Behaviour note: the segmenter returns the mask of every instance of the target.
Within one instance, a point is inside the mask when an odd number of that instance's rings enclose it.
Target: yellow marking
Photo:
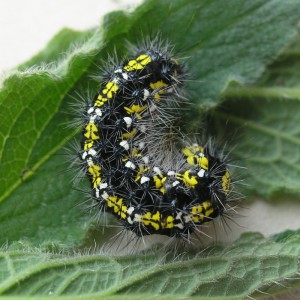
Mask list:
[[[108,99],[104,97],[101,95],[99,95],[96,101],[95,100],[94,106],[98,107],[102,107],[107,101]]]
[[[145,66],[151,62],[151,57],[145,54],[143,54],[141,55],[135,59],[129,61],[127,65],[124,68],[124,70],[129,71],[140,70],[144,68]]]
[[[101,167],[97,165],[93,164],[90,167],[89,165],[88,172],[94,177],[100,177],[101,169]]]
[[[190,157],[188,156],[193,156],[194,154],[195,153],[191,151],[190,147],[185,147],[187,148],[183,148],[181,151],[185,156]]]
[[[204,155],[204,148],[200,146],[192,146],[194,145],[184,148],[181,150],[184,155],[187,156],[191,156],[197,154],[197,152],[203,153]]]
[[[199,166],[204,169],[207,170],[208,170],[208,159],[205,157],[200,157],[196,155],[192,155],[194,156],[189,156],[187,159],[188,164],[192,166]]]
[[[101,167],[97,165],[93,164],[90,167],[89,165],[88,171],[92,176],[92,178],[93,188],[97,188],[97,187],[101,182]]]
[[[93,188],[97,188],[98,186],[101,182],[101,178],[99,177],[94,178],[92,180],[93,184]]]
[[[122,205],[121,210],[121,215],[120,215],[122,219],[126,219],[127,215],[126,212],[127,214],[127,207],[124,205]]]
[[[163,194],[165,194],[165,187],[164,186],[160,188],[160,192]],[[162,185],[164,184],[167,179],[167,177],[163,177],[161,181]]]
[[[214,208],[212,207],[212,203],[208,201],[206,201],[199,205],[193,206],[191,210],[190,216],[191,220],[195,223],[199,223],[201,221],[205,220],[205,218],[205,217],[209,217],[214,211]],[[206,220],[206,221],[210,221],[208,220]]]
[[[185,184],[189,187],[190,187],[194,188],[198,183],[198,182],[195,176],[191,176],[190,174],[191,170],[187,170],[187,172],[186,170],[182,176]]]
[[[197,206],[193,206],[191,212],[191,217],[190,215],[191,220],[195,223],[200,223],[198,222],[203,221],[204,217],[203,212],[202,214],[203,209],[203,206],[201,205],[195,205]]]
[[[119,138],[123,139],[122,138],[126,139],[130,139],[134,137],[137,132],[137,130],[135,127],[131,132],[125,133],[122,134],[122,137]]]
[[[155,230],[159,230],[160,226],[159,223],[161,219],[161,216],[158,210],[155,214],[150,213],[152,212],[147,212],[147,213],[141,216],[142,223],[146,226],[147,226],[151,225]]]
[[[211,208],[205,212],[205,216],[208,217],[215,211],[213,210],[215,209]]]
[[[108,207],[113,208],[113,212],[119,216],[123,219],[126,219],[127,206],[123,205],[123,199],[121,198],[117,199],[119,198],[116,196],[109,196],[108,200],[107,201],[107,205]]]
[[[116,197],[112,196],[109,196],[108,200],[107,198],[107,206],[110,207],[114,207],[116,201]]]
[[[176,65],[179,65],[179,61],[178,60],[174,58],[170,58],[170,61],[174,62]]]
[[[144,173],[150,170],[150,168],[148,167],[143,166],[145,165],[139,165],[139,172],[137,174],[135,181],[139,181],[141,178],[143,173]]]
[[[162,187],[162,181],[159,177],[158,175],[154,175],[153,177],[156,188],[159,189]]]
[[[193,214],[197,214],[202,212],[203,210],[203,209],[202,205],[196,205],[198,206],[193,206],[191,211],[192,211]]]
[[[206,201],[202,203],[203,206],[205,210],[209,209],[212,205],[212,203],[208,201]]]
[[[193,222],[197,224],[198,223],[202,222],[204,219],[204,215],[202,214],[191,214],[190,218]]]
[[[212,207],[212,203],[207,201],[205,201],[204,203],[203,201],[203,206],[205,210],[205,216],[208,217],[214,212],[214,208]],[[209,221],[208,219],[207,221]]]
[[[94,141],[90,139],[88,139],[84,141],[84,149],[85,151],[88,150],[93,147]]]
[[[134,147],[131,152],[130,155],[124,156],[124,159],[123,157],[122,162],[126,162],[131,158],[137,157],[141,157],[143,155],[140,153],[138,153],[138,148]]]
[[[95,140],[99,139],[98,133],[98,129],[95,124],[90,122],[90,123],[87,124],[85,128],[86,132],[84,135],[87,139],[90,139]]]
[[[150,87],[154,90],[159,90],[154,94],[154,98],[156,102],[160,102],[160,95],[165,93],[164,88],[167,87],[168,87],[168,85],[162,81],[158,81],[154,83],[150,83]]]
[[[115,209],[114,210],[116,214],[117,212],[119,216],[121,213],[122,204],[123,200],[121,197],[116,203]]]
[[[174,226],[174,218],[173,216],[169,216],[164,220],[162,222],[162,228],[167,229],[172,229]]]
[[[143,106],[136,105],[132,105],[129,109],[129,107],[124,107],[124,109],[128,112],[126,113],[131,114],[136,113],[139,117],[138,113],[142,112],[143,111],[147,108],[147,105]]]
[[[229,172],[227,170],[224,175],[222,177],[222,187],[224,191],[230,191],[231,189],[231,177]]]
[[[102,93],[105,95],[107,95],[107,98],[110,99],[112,98],[114,94],[118,91],[119,87],[113,82],[108,82],[105,89],[103,89]]]
[[[204,149],[202,147],[198,146],[191,146],[189,147],[184,148],[180,151],[187,157],[187,162],[192,166],[199,166],[204,169],[207,170],[208,170],[208,158],[205,156],[199,156],[198,152],[203,153],[204,153]]]
[[[132,150],[131,155],[131,157],[141,157],[142,154],[138,152],[138,148],[134,147]]]
[[[162,194],[166,193],[165,192],[165,189],[163,185],[167,178],[168,177],[162,177],[158,175],[154,175],[153,178],[155,185],[156,188],[159,189]]]
[[[154,90],[159,89],[159,92],[165,92],[162,90],[166,87],[168,87],[168,85],[164,82],[161,80],[159,81],[158,81],[154,83],[150,83],[150,86],[152,90]]]

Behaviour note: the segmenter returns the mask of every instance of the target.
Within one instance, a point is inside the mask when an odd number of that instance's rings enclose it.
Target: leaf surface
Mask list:
[[[66,296],[84,299],[131,299],[161,297],[165,299],[182,299],[186,297],[190,299],[240,299],[252,294],[257,300],[266,293],[271,294],[283,289],[283,285],[288,286],[299,286],[299,282],[296,278],[299,271],[299,262],[300,244],[299,235],[290,233],[284,242],[267,240],[259,234],[249,233],[244,235],[230,246],[224,247],[213,247],[194,255],[182,256],[176,259],[171,255],[167,255],[161,250],[146,253],[142,255],[117,257],[93,255],[73,256],[57,255],[29,250],[25,251],[9,250],[0,252],[0,264],[2,272],[0,283],[0,293],[4,296],[15,296],[14,298],[30,299],[34,296],[46,296],[51,295],[53,299],[62,299]]]

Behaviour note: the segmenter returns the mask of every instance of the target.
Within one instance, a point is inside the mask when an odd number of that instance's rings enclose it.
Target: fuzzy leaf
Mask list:
[[[297,275],[299,271],[300,237],[292,233],[283,243],[266,240],[260,234],[248,233],[228,247],[216,247],[207,249],[199,255],[182,256],[176,259],[160,250],[146,253],[142,255],[117,257],[94,255],[72,256],[58,255],[29,250],[22,251],[10,250],[0,252],[0,265],[2,272],[0,283],[0,295],[5,296],[14,296],[14,299],[30,299],[34,296],[46,296],[51,295],[53,299],[64,299],[65,295],[73,299],[146,299],[158,296],[164,299],[182,299],[188,297],[195,300],[210,299],[241,299],[250,294],[258,299],[267,293],[271,295],[286,286],[299,286],[300,282]]]
[[[277,198],[288,194],[298,200],[300,192],[300,174],[299,170],[300,160],[299,154],[300,150],[300,108],[299,104],[300,96],[300,35],[298,35],[290,46],[266,71],[255,87],[231,87],[224,94],[224,100],[217,110],[213,112],[213,116],[209,121],[211,133],[216,132],[225,140],[229,140],[234,147],[233,155],[248,171],[240,171],[241,175],[247,183],[244,189],[245,194]]]

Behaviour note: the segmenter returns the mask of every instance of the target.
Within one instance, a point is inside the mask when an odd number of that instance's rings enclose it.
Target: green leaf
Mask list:
[[[106,16],[100,28],[81,33],[64,30],[49,43],[48,47],[30,61],[22,65],[19,71],[14,71],[3,81],[0,93],[0,209],[1,213],[0,226],[0,243],[27,238],[36,244],[51,240],[62,242],[71,246],[75,241],[80,242],[85,232],[88,216],[82,222],[81,211],[76,205],[84,200],[84,195],[72,191],[70,176],[58,176],[58,171],[65,168],[62,157],[57,158],[53,155],[67,143],[74,135],[74,131],[63,124],[71,119],[68,113],[68,104],[79,89],[94,90],[99,84],[90,80],[90,75],[99,71],[107,56],[115,47],[119,56],[125,53],[124,41],[140,39],[142,35],[153,35],[160,31],[163,38],[168,39],[174,44],[176,50],[190,57],[187,61],[189,73],[196,83],[190,85],[192,99],[198,106],[200,110],[208,106],[212,107],[218,103],[218,97],[230,81],[251,82],[259,77],[268,63],[272,61],[295,33],[295,26],[300,14],[300,2],[296,0],[215,1],[177,0],[160,1],[148,0],[132,13],[115,12]],[[35,68],[23,69],[33,63]]]
[[[300,189],[299,183],[300,179],[300,159],[298,154],[300,150],[300,111],[299,107],[300,93],[300,35],[298,35],[293,42],[280,56],[275,62],[271,64],[258,82],[256,86],[247,87],[233,86],[223,93],[223,103],[213,113],[213,117],[209,119],[210,128],[211,132],[217,132],[234,147],[233,156],[242,166],[246,167],[247,171],[241,171],[239,176],[246,177],[247,184],[243,188],[244,193],[248,195],[257,195],[270,198],[278,198],[285,195],[293,196],[299,199]]]
[[[119,257],[101,256],[96,254],[73,256],[46,253],[39,251],[26,250],[20,251],[7,249],[0,252],[0,268],[2,272],[0,283],[0,294],[4,296],[12,296],[16,299],[29,299],[34,296],[46,296],[50,295],[55,299],[61,299],[66,296],[76,299],[144,299],[160,296],[164,299],[182,299],[187,296],[191,299],[241,299],[251,294],[256,299],[266,295],[262,293],[273,294],[279,290],[284,290],[284,286],[300,286],[300,281],[297,279],[300,265],[298,259],[300,252],[300,236],[292,233],[283,243],[266,240],[259,234],[249,233],[244,235],[230,246],[209,248],[196,255],[182,256],[178,259],[171,254],[167,255],[161,250],[153,251],[140,255]]]
[[[257,84],[262,87],[272,87],[276,86],[287,87],[300,87],[300,32],[294,39],[289,46],[280,56],[277,60],[270,65]]]

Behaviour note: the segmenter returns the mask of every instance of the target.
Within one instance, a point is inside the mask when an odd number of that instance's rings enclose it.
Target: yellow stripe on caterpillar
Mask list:
[[[222,186],[223,190],[227,192],[231,190],[231,177],[229,172],[228,169],[222,177]]]
[[[137,105],[133,105],[130,107],[124,107],[124,109],[128,112],[126,113],[131,114],[136,113],[137,116],[141,118],[141,116],[137,113],[143,112],[147,107],[147,105],[141,106]]]
[[[137,131],[137,130],[135,127],[132,131],[125,133],[122,134],[122,137],[119,138],[123,139],[122,138],[126,139],[130,139],[134,137],[136,135]]]
[[[88,150],[93,147],[94,141],[92,139],[88,139],[84,141],[84,146],[83,147],[85,151]]]
[[[107,88],[103,89],[102,93],[107,96],[108,99],[111,99],[118,90],[119,88],[116,84],[115,82],[108,82],[105,87]]]
[[[141,221],[145,226],[149,226],[150,224],[157,232],[160,228],[160,224],[161,216],[159,211],[158,211],[154,214],[150,213],[152,212],[147,212],[147,213],[141,216]]]
[[[84,134],[84,136],[88,139],[96,140],[99,139],[98,133],[98,129],[96,125],[94,123],[90,122],[86,125],[85,130],[87,131]]]
[[[188,187],[195,188],[195,187],[198,183],[196,176],[192,175],[190,175],[191,171],[192,170],[188,170],[183,173],[184,174],[177,173],[176,176],[177,179],[184,182],[184,184]]]
[[[168,216],[163,220],[162,219],[161,225],[163,229],[172,229],[174,226],[174,217],[170,215]]]
[[[141,70],[142,69],[148,64],[152,61],[151,57],[145,54],[139,55],[136,59],[130,60],[124,68],[124,70],[128,71],[128,72],[137,70]]]

